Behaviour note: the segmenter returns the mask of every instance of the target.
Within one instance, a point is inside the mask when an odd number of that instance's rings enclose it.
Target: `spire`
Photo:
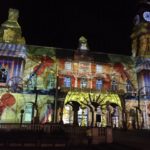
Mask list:
[[[25,40],[23,36],[22,38],[22,33],[21,28],[18,22],[19,12],[17,9],[14,9],[10,8],[8,14],[8,18],[5,22],[1,24],[0,31],[0,42],[12,43],[19,44],[25,44]]]

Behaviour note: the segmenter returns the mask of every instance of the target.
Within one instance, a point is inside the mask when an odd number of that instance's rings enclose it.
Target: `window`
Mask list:
[[[88,86],[88,82],[86,78],[81,78],[81,88],[87,88]]]
[[[71,87],[71,78],[69,77],[65,77],[64,80],[64,86],[67,87]]]
[[[55,86],[55,77],[54,76],[50,74],[49,77],[49,82],[48,87],[49,89],[53,89]]]
[[[72,68],[71,62],[65,62],[65,70],[71,70]]]
[[[112,91],[117,91],[117,88],[118,84],[117,84],[116,80],[112,80]]]
[[[102,65],[98,65],[97,63],[96,68],[96,73],[102,73]]]
[[[97,79],[96,82],[96,89],[100,90],[101,88],[102,90],[103,83],[102,79]]]
[[[73,113],[72,106],[68,105],[65,105],[63,111],[63,120],[64,124],[72,124],[73,122]]]
[[[132,92],[132,85],[130,80],[127,80],[126,88],[127,92],[128,93]]]
[[[32,114],[33,108],[33,104],[30,103],[26,103],[25,106],[24,116],[23,116],[24,118],[23,122],[26,123],[30,123],[32,120]]]
[[[87,62],[79,62],[79,73],[81,73],[85,74],[86,73],[90,73],[91,71],[91,64]]]
[[[78,115],[78,120],[79,126],[87,126],[88,122],[88,109],[83,109],[79,108]]]
[[[0,82],[5,83],[6,83],[8,71],[3,67],[1,65],[0,70]]]

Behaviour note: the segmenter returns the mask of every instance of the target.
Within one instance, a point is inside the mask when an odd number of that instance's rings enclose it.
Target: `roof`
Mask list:
[[[5,43],[0,43],[0,56],[13,57],[21,58],[25,59],[26,57],[26,46],[21,44],[17,44]]]
[[[72,60],[74,59],[74,55],[77,50],[72,49],[68,49],[52,47],[41,46],[31,45],[27,45],[28,49],[28,54],[34,55],[36,56],[45,55],[52,56],[56,56],[56,58],[63,59],[72,59]],[[98,52],[96,51],[89,51],[87,54],[87,56],[91,58],[92,61],[102,63],[116,63],[120,62],[125,64],[129,64],[133,65],[134,64],[134,60],[133,57],[125,55],[111,54]]]

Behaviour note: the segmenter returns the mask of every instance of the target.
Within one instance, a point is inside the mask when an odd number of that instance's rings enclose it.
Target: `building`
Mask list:
[[[22,35],[21,28],[17,21],[19,14],[18,10],[13,9],[9,9],[8,20],[1,25],[0,30],[0,94],[1,98],[0,103],[0,123],[46,123],[51,122],[58,123],[71,124],[83,126],[105,126],[122,127],[131,129],[134,128],[149,128],[150,126],[150,71],[150,47],[149,43],[150,39],[150,5],[148,1],[141,1],[138,5],[137,15],[135,17],[135,25],[131,36],[132,44],[132,56],[125,56],[121,55],[92,52],[88,46],[88,42],[86,38],[81,36],[79,40],[79,47],[75,50],[70,50],[51,47],[46,47],[26,44],[25,39]]]

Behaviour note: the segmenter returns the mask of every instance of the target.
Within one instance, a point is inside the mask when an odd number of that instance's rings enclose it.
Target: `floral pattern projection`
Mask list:
[[[23,92],[21,93],[13,93],[9,92],[4,89],[3,91],[0,91],[0,122],[13,123],[19,123],[21,119],[21,110],[24,110],[23,121],[25,123],[30,123],[33,118],[32,117],[33,105],[35,102],[36,97],[35,86],[38,92],[37,101],[37,106],[39,119],[41,123],[47,122],[51,121],[52,113],[52,104],[54,100],[54,96],[49,94],[49,91],[55,87],[56,62],[55,53],[54,49],[50,48],[40,47],[29,46],[28,49],[27,57],[24,72],[24,76],[22,77],[23,83]],[[34,110],[34,116],[36,116],[36,110]]]

